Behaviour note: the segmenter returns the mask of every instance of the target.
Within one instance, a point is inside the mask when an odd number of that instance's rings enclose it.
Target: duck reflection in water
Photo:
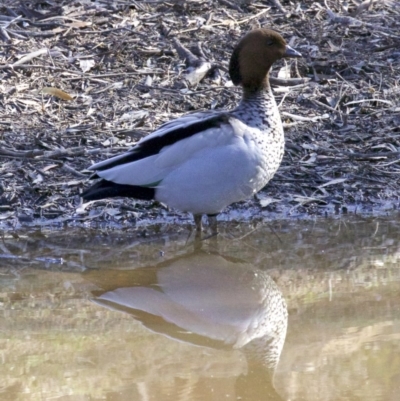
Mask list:
[[[200,251],[154,266],[127,271],[89,271],[85,277],[102,289],[94,301],[99,305],[129,313],[152,331],[182,341],[199,346],[221,349],[240,349],[247,363],[247,373],[236,378],[235,389],[235,398],[243,400],[283,400],[274,387],[274,375],[285,340],[288,316],[286,303],[278,287],[269,275],[247,263]]]

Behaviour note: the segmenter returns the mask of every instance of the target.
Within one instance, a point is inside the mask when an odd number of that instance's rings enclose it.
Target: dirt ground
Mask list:
[[[282,79],[274,82],[274,92],[281,111],[287,140],[284,160],[277,174],[256,199],[231,206],[223,219],[243,219],[262,216],[267,218],[352,213],[388,213],[399,206],[400,186],[400,2],[391,0],[309,1],[268,1],[208,0],[135,1],[131,0],[91,1],[34,0],[28,1],[2,0],[0,7],[0,226],[4,230],[25,226],[58,225],[103,225],[107,227],[130,227],[142,221],[190,221],[188,215],[168,210],[153,203],[120,199],[106,200],[83,205],[79,195],[91,174],[85,169],[92,163],[122,152],[164,122],[194,110],[217,108],[233,108],[240,98],[240,89],[230,86],[227,67],[233,46],[243,34],[255,27],[270,27],[281,32],[291,46],[304,54],[301,60],[277,63],[271,75]],[[200,49],[213,68],[198,85],[189,85],[185,75],[185,62],[177,53],[176,38],[187,48]]]

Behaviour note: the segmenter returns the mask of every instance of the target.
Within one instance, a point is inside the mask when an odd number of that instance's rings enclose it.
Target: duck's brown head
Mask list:
[[[273,63],[282,58],[301,57],[300,53],[288,46],[282,36],[278,33],[270,29],[263,28],[254,30],[245,35],[239,42],[234,49],[230,62],[229,69],[229,73],[233,83],[237,85],[241,84],[245,90],[254,91],[261,90],[268,85],[268,73]]]

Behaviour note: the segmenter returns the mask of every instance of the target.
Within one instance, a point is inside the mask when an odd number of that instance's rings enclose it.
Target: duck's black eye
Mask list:
[[[267,46],[271,46],[275,44],[274,43],[272,40],[267,42]]]

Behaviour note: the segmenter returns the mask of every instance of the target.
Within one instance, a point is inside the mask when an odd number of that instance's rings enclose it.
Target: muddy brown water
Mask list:
[[[400,393],[400,226],[396,215],[387,218],[301,221],[276,221],[268,225],[259,223],[223,225],[220,238],[203,241],[201,249],[194,249],[188,230],[160,227],[158,237],[151,237],[131,232],[73,229],[65,231],[46,230],[5,234],[0,245],[0,400],[205,400],[253,400],[395,401]]]

